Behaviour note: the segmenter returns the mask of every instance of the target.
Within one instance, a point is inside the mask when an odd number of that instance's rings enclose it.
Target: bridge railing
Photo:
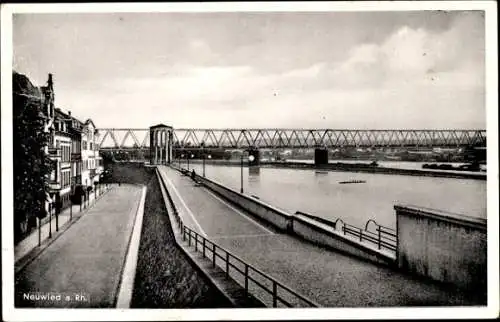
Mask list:
[[[269,129],[173,129],[173,148],[195,149],[200,148],[225,148],[230,149],[235,148],[306,148],[323,147],[327,148],[350,147],[364,147],[421,148],[444,147],[454,148],[477,145],[486,147],[486,130],[482,129],[385,129],[369,129],[365,130],[349,129]],[[102,128],[98,144],[101,148],[116,149],[134,148],[142,149],[150,146],[150,136],[149,129],[132,129]]]
[[[194,247],[196,252],[201,252],[204,258],[211,259],[213,268],[217,266],[223,269],[226,279],[231,278],[244,287],[246,295],[252,294],[268,305],[274,307],[320,307],[320,305],[293,290],[293,289],[262,271],[247,263],[242,259],[198,233],[184,224],[179,214],[171,196],[163,180],[160,180],[165,190],[168,201],[172,207],[174,217],[182,235],[183,240],[188,242],[189,247]]]

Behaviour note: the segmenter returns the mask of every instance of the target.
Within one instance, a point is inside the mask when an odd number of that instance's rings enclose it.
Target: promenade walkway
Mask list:
[[[74,223],[55,240],[39,255],[26,265],[15,277],[15,307],[114,307],[118,293],[119,285],[137,210],[141,196],[142,186],[121,184],[123,185],[114,187],[109,191],[92,207],[87,210],[79,220]],[[52,296],[52,300],[43,297]]]
[[[43,247],[43,243],[50,242],[49,233],[50,229],[54,237],[56,234],[56,225],[58,221],[59,228],[61,228],[68,223],[71,219],[75,219],[88,209],[88,207],[92,207],[96,200],[96,193],[91,193],[89,197],[88,203],[86,202],[81,206],[76,204],[63,210],[58,216],[58,219],[53,214],[51,220],[50,217],[43,218],[41,226],[40,233],[38,227],[26,237],[16,245],[14,249],[15,263],[19,263],[25,256],[39,246],[39,239]],[[111,189],[112,185],[111,184],[107,187],[109,188],[103,187],[97,192],[97,199],[99,199],[104,193],[108,191],[107,189]]]
[[[482,300],[444,288],[429,281],[418,280],[391,269],[325,249],[286,234],[281,233],[254,218],[243,210],[234,207],[204,187],[196,184],[189,178],[166,166],[160,166],[173,200],[184,215],[183,221],[190,227],[246,261],[325,307],[369,307],[392,306],[442,306],[475,305],[480,304]]]

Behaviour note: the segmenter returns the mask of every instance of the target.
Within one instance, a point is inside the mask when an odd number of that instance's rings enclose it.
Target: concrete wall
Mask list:
[[[198,176],[197,175],[197,180],[215,192],[258,217],[270,223],[277,228],[284,230],[288,230],[291,223],[292,216],[280,210],[260,201],[242,194],[234,190],[224,186],[214,181]]]
[[[461,288],[473,291],[486,291],[487,267],[486,255],[487,251],[486,220],[411,206],[396,205],[398,239],[399,241],[397,255],[398,267],[405,271],[430,278],[437,281],[453,284]]]
[[[249,197],[214,181],[197,175],[196,180],[218,194],[256,216],[271,224],[279,229],[298,236],[304,239],[320,245],[328,247],[368,260],[378,263],[390,265],[394,265],[394,258],[390,257],[385,254],[367,246],[365,244],[357,242],[344,236],[340,233],[336,232],[334,228],[318,221],[301,215],[292,215],[271,206],[257,199]]]

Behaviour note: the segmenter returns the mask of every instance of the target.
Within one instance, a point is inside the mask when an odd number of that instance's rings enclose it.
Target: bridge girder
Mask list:
[[[455,148],[473,146],[486,147],[486,130],[438,129],[391,129],[387,130],[381,129],[358,130],[344,129],[174,129],[173,133],[174,149],[190,148],[188,149],[217,148],[231,149],[252,148],[272,149],[281,148],[313,148],[317,147],[332,148],[346,147],[373,148],[433,148],[437,147],[448,148]],[[149,129],[105,128],[99,129],[100,137],[99,146],[103,149],[123,150],[128,148],[137,149],[145,149],[149,147]]]

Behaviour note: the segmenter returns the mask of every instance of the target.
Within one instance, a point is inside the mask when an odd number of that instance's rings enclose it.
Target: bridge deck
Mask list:
[[[452,305],[469,305],[480,304],[478,299],[468,298],[466,294],[453,292],[431,282],[417,280],[385,267],[378,266],[362,260],[336,253],[279,232],[253,218],[247,213],[228,204],[202,186],[197,185],[189,178],[166,166],[159,166],[162,172],[167,179],[167,185],[177,206],[181,210],[184,222],[189,226],[248,262],[299,292],[324,306],[333,307],[415,306]]]

